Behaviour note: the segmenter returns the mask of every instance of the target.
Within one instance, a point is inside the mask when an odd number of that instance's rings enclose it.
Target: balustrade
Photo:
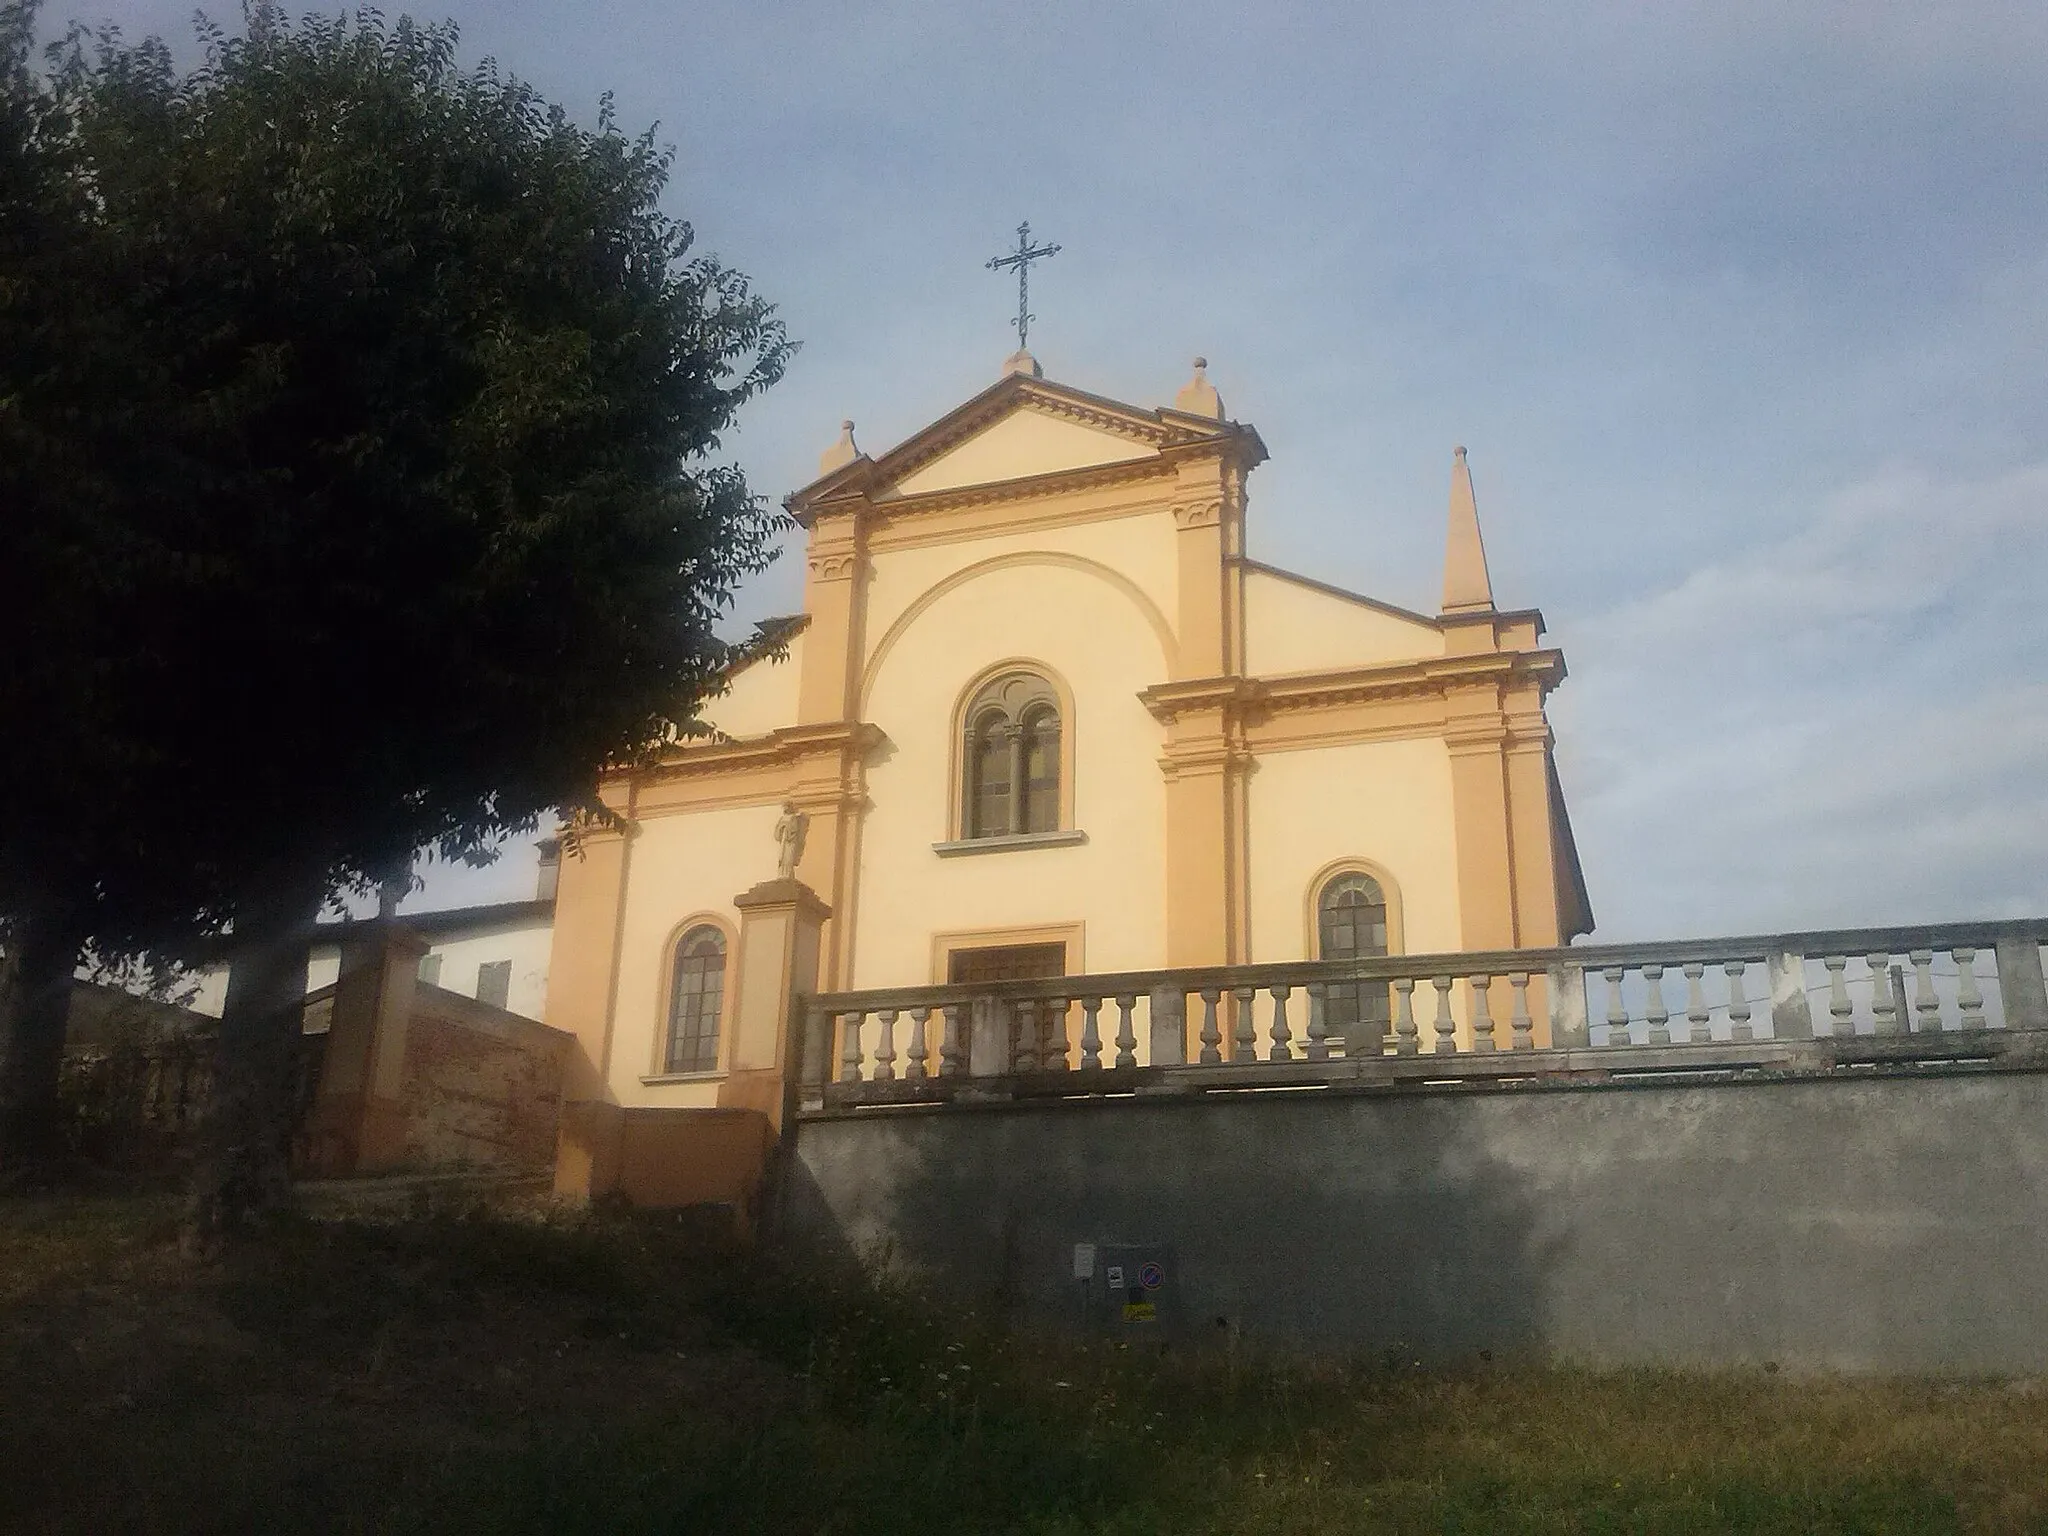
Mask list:
[[[1292,1068],[1352,1076],[1382,1059],[1387,1073],[1414,1057],[1475,1057],[1461,1072],[1486,1071],[1477,1058],[1531,1061],[1530,1073],[1560,1054],[1590,1048],[1603,1060],[1683,1064],[1685,1052],[1821,1040],[1851,1051],[1894,1050],[1912,1040],[2008,1029],[2048,1030],[2048,992],[2040,966],[2047,921],[1730,940],[1312,962],[843,993],[816,999],[806,1016],[806,1082],[879,1085],[892,1094],[949,1093],[968,1078],[1062,1075],[1082,1094],[1091,1082],[1124,1083],[1133,1070],[1216,1071],[1219,1083]],[[1666,988],[1673,976],[1683,977],[1682,1001]]]

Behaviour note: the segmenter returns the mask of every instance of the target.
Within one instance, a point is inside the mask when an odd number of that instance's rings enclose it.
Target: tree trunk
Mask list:
[[[304,1007],[308,955],[315,922],[326,893],[324,881],[294,872],[264,883],[236,918],[236,940],[215,1056],[212,1094],[200,1134],[200,1152],[193,1171],[186,1233],[187,1247],[203,1251],[290,1205],[289,1148],[293,1130],[293,1072]]]
[[[61,914],[30,913],[17,918],[9,935],[13,952],[10,982],[0,993],[0,1176],[10,1184],[35,1181],[53,1173],[63,1161],[58,1087],[74,974],[85,937]]]

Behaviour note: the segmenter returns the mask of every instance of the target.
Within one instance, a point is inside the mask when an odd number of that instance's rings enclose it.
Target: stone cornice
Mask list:
[[[1245,469],[1262,462],[1268,454],[1255,429],[1246,424],[1214,421],[1167,409],[1146,410],[1024,374],[1011,374],[878,459],[858,458],[785,498],[784,506],[806,525],[819,512],[847,505],[880,504],[879,492],[911,475],[1012,412],[1026,410],[1066,420],[1150,447],[1153,455],[1097,469],[1114,470],[1185,457],[1189,452],[1226,455]],[[893,506],[925,507],[952,504],[941,498],[999,491],[1008,484],[1031,486],[1024,495],[1047,493],[1060,487],[1043,484],[1061,477],[1048,476],[886,500]]]
[[[1138,696],[1155,718],[1167,724],[1185,715],[1211,711],[1266,713],[1421,697],[1440,697],[1469,688],[1533,683],[1546,692],[1566,675],[1561,651],[1544,650],[1437,658],[1269,678],[1216,678],[1157,685]]]
[[[887,738],[880,728],[868,723],[840,722],[828,724],[785,727],[762,737],[739,740],[702,739],[681,744],[654,764],[621,767],[605,774],[606,782],[631,782],[644,785],[679,778],[794,765],[820,756],[853,753],[863,756]]]

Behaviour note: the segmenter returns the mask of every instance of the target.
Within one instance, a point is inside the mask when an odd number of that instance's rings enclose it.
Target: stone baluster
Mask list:
[[[1276,985],[1271,988],[1273,1009],[1270,1037],[1269,1060],[1279,1062],[1293,1060],[1288,1004],[1292,989],[1285,985]]]
[[[1103,999],[1091,995],[1082,1000],[1084,1017],[1081,1064],[1082,1070],[1101,1069],[1101,1043],[1099,1033],[1099,1013]]]
[[[1915,974],[1913,1003],[1915,1030],[1925,1033],[1941,1033],[1943,1028],[1939,1000],[1935,991],[1932,974],[1932,950],[1911,950],[1908,957]]]
[[[1529,1012],[1527,995],[1530,976],[1525,972],[1511,972],[1508,978],[1511,987],[1512,1003],[1511,1030],[1511,1049],[1517,1051],[1533,1049],[1533,1020]]]
[[[932,1010],[928,1005],[911,1009],[912,1030],[905,1074],[906,1080],[921,1081],[927,1078],[927,1024]]]
[[[1606,1016],[1607,1031],[1606,1044],[1611,1047],[1624,1047],[1632,1044],[1629,1015],[1623,997],[1623,984],[1627,968],[1616,966],[1603,969],[1602,974],[1606,984],[1607,1003]]]
[[[1669,1016],[1663,991],[1662,979],[1665,968],[1661,963],[1648,962],[1639,967],[1646,986],[1647,1043],[1652,1046],[1669,1045],[1671,1041],[1668,1025]]]
[[[1412,1056],[1418,1053],[1418,1025],[1412,1009],[1412,994],[1417,982],[1411,978],[1398,978],[1391,982],[1396,1000],[1396,1015],[1394,1027],[1397,1056]],[[1352,1054],[1347,1040],[1347,1056]]]
[[[1117,1051],[1114,1065],[1120,1068],[1136,1066],[1135,1051],[1136,1039],[1134,1022],[1135,994],[1127,994],[1116,997],[1119,1013],[1119,1022],[1116,1043]]]
[[[1828,975],[1830,1030],[1830,1038],[1847,1038],[1854,1035],[1853,1005],[1846,986],[1845,975],[1848,959],[1847,955],[1822,957],[1822,963]]]
[[[1042,1041],[1040,1071],[1066,1071],[1069,1067],[1068,1059],[1069,1046],[1067,1034],[1069,999],[1061,997],[1045,1001],[1041,1006]]]
[[[1257,1060],[1257,1033],[1254,1012],[1257,989],[1253,987],[1237,987],[1232,992],[1235,1002],[1231,1061],[1236,1062],[1252,1062]]]
[[[1710,1012],[1705,999],[1702,979],[1706,968],[1702,962],[1688,962],[1681,967],[1686,981],[1687,1003],[1687,1043],[1708,1043],[1712,1038]]]
[[[883,1082],[895,1080],[894,1026],[899,1012],[893,1008],[878,1011],[879,1034],[877,1050],[874,1059],[875,1064],[871,1076],[873,1081]]]
[[[862,1061],[861,1032],[865,1018],[865,1013],[847,1013],[840,1016],[841,1036],[841,1065],[840,1080],[848,1082],[860,1081],[862,1073]]]
[[[1433,980],[1436,999],[1436,1012],[1434,1022],[1435,1037],[1433,1048],[1438,1053],[1450,1054],[1456,1052],[1455,1021],[1452,1010],[1452,990],[1454,978],[1441,975]]]
[[[1330,1059],[1325,1018],[1326,983],[1314,982],[1308,985],[1309,1007],[1306,1055],[1309,1061],[1321,1062]]]
[[[1869,973],[1870,1001],[1875,1033],[1880,1036],[1900,1034],[1904,1021],[1898,1017],[1898,1010],[1889,975],[1890,957],[1888,953],[1871,953],[1865,957]]]
[[[1013,1050],[1012,1070],[1019,1073],[1034,1072],[1039,1067],[1038,1052],[1040,1026],[1038,1016],[1039,1002],[1032,999],[1019,999],[1007,1005],[1011,1014]]]
[[[1734,1042],[1748,1042],[1754,1038],[1750,1024],[1751,1010],[1745,991],[1746,961],[1735,960],[1724,962],[1722,969],[1728,980],[1729,995],[1728,1012],[1730,1020],[1730,1040]]]
[[[1223,994],[1220,990],[1211,989],[1200,993],[1205,1008],[1200,1038],[1201,1049],[1199,1056],[1199,1064],[1217,1064],[1223,1061],[1220,1048],[1222,1039],[1218,1022],[1218,1004]]]
[[[1958,947],[1951,951],[1959,973],[1957,998],[1960,1027],[1965,1030],[1980,1030],[1986,1027],[1984,1002],[1974,970],[1976,949],[1967,947]]]
[[[955,1076],[964,1074],[967,1068],[967,1050],[963,1035],[962,1022],[963,1006],[957,1003],[950,1003],[943,1006],[942,1014],[943,1020],[940,1071],[941,1076]]]
[[[1497,1048],[1495,1026],[1490,1007],[1490,991],[1493,979],[1491,975],[1482,974],[1469,977],[1469,988],[1473,1003],[1472,1034],[1474,1052],[1494,1052]]]

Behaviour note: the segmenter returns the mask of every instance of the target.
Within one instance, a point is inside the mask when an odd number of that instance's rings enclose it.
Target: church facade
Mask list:
[[[997,383],[879,458],[854,445],[850,422],[813,481],[786,501],[808,537],[804,614],[770,628],[781,647],[737,669],[703,714],[713,734],[684,743],[656,767],[607,777],[600,790],[622,825],[588,835],[561,869],[545,1018],[580,1041],[573,1096],[676,1109],[715,1105],[730,1062],[735,992],[777,982],[750,972],[736,896],[776,873],[778,841],[802,823],[795,877],[829,907],[816,958],[821,990],[1370,955],[1553,946],[1591,928],[1543,705],[1566,671],[1536,612],[1494,605],[1463,449],[1452,465],[1443,608],[1427,616],[1263,565],[1247,553],[1247,482],[1267,453],[1254,428],[1229,419],[1201,364],[1169,408],[1134,407],[1047,380],[1022,352]]]

